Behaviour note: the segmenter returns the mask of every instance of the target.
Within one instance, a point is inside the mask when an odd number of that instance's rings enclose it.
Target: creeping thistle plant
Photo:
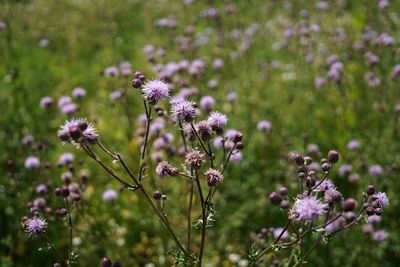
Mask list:
[[[140,154],[140,160],[135,168],[128,165],[122,154],[115,152],[105,146],[101,141],[100,135],[92,124],[84,119],[72,119],[65,122],[58,132],[59,138],[65,143],[72,144],[81,149],[101,167],[110,177],[114,179],[130,192],[139,192],[176,244],[177,250],[169,253],[174,257],[175,264],[192,265],[202,266],[206,240],[207,229],[215,224],[215,211],[213,202],[218,186],[224,181],[224,173],[232,157],[243,148],[242,135],[239,131],[233,130],[223,133],[228,121],[226,116],[218,112],[211,112],[206,120],[196,121],[198,114],[197,105],[181,97],[175,97],[170,99],[171,111],[170,115],[159,106],[160,102],[165,101],[169,98],[170,90],[170,85],[162,80],[155,80],[147,81],[143,73],[137,71],[131,87],[139,89],[142,98],[145,115],[143,120],[145,127]],[[154,172],[162,179],[171,176],[179,176],[190,181],[190,191],[187,216],[187,236],[185,245],[171,224],[164,209],[163,203],[165,196],[158,190],[151,193],[146,189],[145,178],[151,175],[146,166],[150,159],[148,155],[152,126],[157,127],[157,121],[156,116],[172,121],[174,127],[178,128],[183,150],[182,169],[174,166],[167,161],[159,160]],[[48,225],[40,218],[36,217],[28,220],[27,228],[30,232],[32,222],[40,222],[34,225],[41,225],[41,229],[32,233],[44,238],[44,228]],[[201,217],[193,222],[192,214],[195,194],[200,201]],[[217,158],[210,143],[217,138],[223,150],[221,157]],[[192,228],[200,230],[198,252],[193,247]],[[111,167],[113,163],[118,163],[124,171],[123,176]],[[107,192],[102,196],[106,199],[115,199],[115,192]],[[163,135],[163,142],[168,142],[173,136]],[[102,261],[107,267],[111,260],[105,257]],[[64,260],[60,255],[62,264],[70,265],[70,260]],[[108,75],[114,75],[115,69],[107,69]],[[61,189],[60,194],[68,194]],[[158,144],[156,139],[153,146]]]
[[[279,206],[287,218],[287,222],[283,227],[267,229],[263,228],[258,235],[258,243],[253,244],[248,256],[251,266],[255,266],[262,261],[264,257],[272,253],[276,253],[282,250],[288,250],[290,254],[288,258],[280,261],[276,259],[272,261],[272,266],[296,266],[305,263],[313,251],[317,248],[320,243],[327,243],[331,238],[347,229],[378,218],[383,214],[383,209],[390,203],[385,193],[376,191],[374,185],[369,185],[362,194],[360,203],[354,198],[343,198],[342,194],[329,178],[333,165],[339,161],[339,153],[335,150],[330,150],[327,159],[323,158],[320,165],[313,163],[312,157],[304,156],[294,152],[289,156],[298,166],[299,194],[292,200],[288,197],[289,193],[287,187],[282,187],[267,196],[273,205]],[[271,243],[263,248],[258,248],[258,244],[265,246],[265,239],[272,239]],[[371,234],[372,230],[368,233],[366,232],[372,224],[364,224],[363,229],[366,234]],[[375,236],[382,231],[376,231],[373,239],[378,240]],[[320,170],[315,167],[320,166]]]

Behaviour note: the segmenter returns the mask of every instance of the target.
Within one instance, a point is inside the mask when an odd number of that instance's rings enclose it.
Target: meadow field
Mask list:
[[[400,265],[400,134],[400,2],[393,0],[339,0],[325,1],[303,0],[148,0],[2,0],[0,6],[0,267],[61,266],[147,266],[292,266],[345,267],[356,266],[387,267]]]

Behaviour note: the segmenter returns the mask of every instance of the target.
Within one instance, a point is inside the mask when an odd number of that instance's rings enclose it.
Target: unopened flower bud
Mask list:
[[[345,200],[342,204],[342,209],[346,212],[352,211],[356,208],[357,204],[357,201],[353,198],[349,198]]]
[[[271,192],[268,197],[272,204],[277,205],[279,205],[282,201],[282,197],[279,193],[275,192]]]
[[[332,164],[334,164],[338,162],[339,158],[339,153],[335,150],[331,150],[330,152],[329,150],[328,157],[328,161]]]
[[[368,195],[373,195],[375,193],[375,189],[374,185],[368,185],[365,191]]]

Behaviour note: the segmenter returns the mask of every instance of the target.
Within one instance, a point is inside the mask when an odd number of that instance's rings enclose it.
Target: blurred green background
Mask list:
[[[200,78],[190,80],[190,85],[199,88],[199,96],[212,95],[217,101],[216,109],[229,115],[229,127],[243,131],[245,143],[242,161],[231,165],[216,200],[217,222],[208,232],[205,259],[216,266],[237,266],[229,260],[229,254],[236,253],[245,258],[257,232],[264,227],[278,227],[284,224],[285,216],[267,201],[267,194],[283,184],[289,187],[294,198],[297,186],[296,169],[286,161],[287,152],[293,151],[306,152],[308,144],[317,144],[323,156],[333,147],[341,152],[340,164],[349,163],[360,176],[360,182],[355,185],[338,175],[336,166],[332,178],[346,197],[352,195],[359,196],[366,185],[372,182],[381,190],[387,192],[391,202],[379,227],[390,233],[387,240],[379,245],[361,232],[361,227],[357,227],[320,246],[306,265],[311,266],[398,266],[400,259],[399,202],[396,194],[400,192],[399,173],[399,114],[394,111],[400,95],[399,82],[390,78],[394,65],[400,63],[400,2],[392,1],[387,9],[380,10],[376,0],[359,1],[341,0],[329,2],[328,10],[317,9],[318,1],[195,1],[191,4],[180,1],[43,0],[29,1],[4,1],[0,1],[0,20],[7,25],[0,32],[0,159],[1,163],[0,206],[0,266],[50,266],[54,260],[49,251],[38,251],[41,241],[28,238],[21,229],[20,218],[29,213],[27,202],[35,197],[35,188],[39,181],[53,179],[57,185],[62,170],[54,168],[48,171],[28,171],[23,168],[25,158],[33,153],[54,164],[62,152],[73,152],[76,158],[83,159],[83,167],[89,171],[90,177],[84,200],[86,212],[76,219],[77,229],[81,242],[77,247],[79,266],[98,266],[99,259],[105,255],[120,261],[126,266],[143,266],[151,262],[158,266],[170,266],[170,257],[166,252],[173,246],[162,227],[154,218],[137,194],[121,193],[116,203],[104,203],[100,197],[106,188],[119,188],[79,150],[60,144],[56,135],[57,128],[69,117],[56,110],[42,110],[39,105],[41,98],[48,95],[56,99],[63,95],[70,95],[73,88],[80,86],[86,89],[87,95],[81,102],[77,115],[96,121],[101,137],[108,146],[127,155],[131,164],[138,160],[138,140],[126,136],[138,126],[137,118],[143,111],[140,98],[131,88],[129,79],[119,79],[119,85],[129,90],[129,113],[135,124],[132,130],[122,106],[110,104],[109,95],[115,85],[100,74],[106,67],[128,60],[134,69],[144,71],[148,77],[157,77],[143,50],[148,43],[165,51],[165,56],[156,58],[156,63],[202,58],[209,66],[214,58],[224,59],[224,67],[217,71],[210,67]],[[172,179],[167,182],[159,181],[149,182],[149,188],[163,188],[169,195],[168,207],[176,227],[185,227],[184,208],[186,187]],[[319,75],[325,76],[328,70],[325,59],[335,54],[343,64],[343,78],[340,83],[328,82],[322,87],[315,86],[314,79]],[[354,49],[354,44],[362,40],[367,25],[379,34],[386,32],[397,41],[391,46],[368,43],[360,50]],[[208,37],[207,42],[190,51],[181,51],[177,36],[183,35],[188,25],[194,26],[193,40]],[[371,88],[363,77],[370,69],[364,55],[369,50],[381,59],[373,71],[381,81],[379,87]],[[66,230],[62,223],[50,220],[47,233],[60,249],[66,247]],[[289,28],[298,29],[303,25],[319,25],[320,33],[310,33],[285,40],[284,31]],[[31,150],[20,146],[20,139],[29,134],[45,146],[45,151]],[[155,20],[174,16],[178,23],[176,29],[165,29],[155,26]],[[265,118],[272,123],[272,132],[266,135],[257,130],[257,122]],[[221,14],[218,19],[203,18],[200,13],[211,6],[217,8]],[[384,173],[376,178],[368,173],[368,167],[375,164],[382,165]],[[361,148],[357,151],[349,151],[345,145],[352,139],[360,140]],[[232,91],[237,92],[237,101],[229,104],[225,96]],[[7,165],[8,159],[13,161],[14,175],[10,177]],[[213,89],[206,86],[211,79],[218,79],[218,86]],[[225,11],[228,5],[235,7],[232,15]],[[49,40],[46,48],[39,45],[43,38]],[[234,29],[240,32],[238,39],[232,38]],[[276,258],[285,257],[285,252],[278,252]],[[310,53],[314,58],[314,62],[306,61]],[[266,257],[266,267],[274,257]]]

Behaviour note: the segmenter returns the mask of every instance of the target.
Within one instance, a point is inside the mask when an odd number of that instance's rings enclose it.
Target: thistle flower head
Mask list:
[[[257,127],[258,130],[266,133],[270,132],[272,128],[272,124],[268,121],[266,120],[262,120],[258,122]]]
[[[111,202],[117,199],[118,195],[113,189],[108,189],[105,191],[104,192],[102,196],[102,199],[107,202]]]
[[[224,177],[222,173],[215,169],[211,168],[204,173],[207,179],[207,182],[208,186],[215,186],[219,184],[223,181]]]
[[[218,132],[222,131],[222,128],[226,126],[228,121],[227,117],[225,115],[218,112],[212,112],[207,120],[207,121],[212,128],[214,130]]]
[[[378,192],[374,194],[373,193],[372,198],[377,206],[383,208],[389,205],[389,199],[386,194],[387,193],[382,192]]]
[[[323,192],[328,190],[331,189],[336,189],[336,188],[333,182],[329,179],[326,179],[321,182],[317,182],[318,186],[315,189],[315,191],[319,192]]]
[[[44,218],[38,217],[34,217],[32,218],[27,220],[26,224],[25,225],[25,230],[28,234],[29,236],[33,236],[35,237],[39,235],[44,233],[47,226],[47,223]]]
[[[149,103],[154,104],[161,100],[165,99],[169,96],[169,92],[170,90],[168,84],[161,80],[151,80],[146,83],[142,89],[142,92],[144,97]]]
[[[211,139],[212,129],[211,125],[207,122],[209,121],[201,121],[197,123],[196,126],[197,131],[202,140],[206,142],[210,140]]]
[[[314,221],[324,212],[324,208],[328,205],[322,203],[322,202],[315,197],[313,196],[307,196],[303,198],[298,198],[294,204],[290,212],[290,218],[299,221]]]
[[[178,175],[179,172],[178,169],[172,166],[166,161],[161,161],[163,162],[159,162],[156,168],[156,173],[162,178],[164,178],[168,176],[174,176]]]
[[[195,169],[199,169],[204,161],[204,154],[199,151],[200,150],[194,149],[192,150],[186,154],[185,161],[191,168]]]
[[[66,121],[60,128],[58,132],[58,137],[63,141],[69,143],[78,143],[82,142],[86,144],[94,144],[97,142],[98,136],[97,132],[93,125],[89,123],[84,119],[80,118],[81,119],[74,119]]]
[[[40,166],[40,162],[39,158],[38,158],[34,156],[28,156],[30,157],[26,158],[25,163],[25,168],[30,169],[35,169],[39,167]]]
[[[179,100],[173,102],[171,111],[172,115],[172,119],[176,122],[192,122],[196,115],[196,110],[193,102],[190,102],[184,99],[177,99]]]
[[[384,230],[379,230],[381,231],[376,231],[373,235],[373,239],[377,242],[379,243],[384,241],[384,239],[385,241],[388,235]]]

